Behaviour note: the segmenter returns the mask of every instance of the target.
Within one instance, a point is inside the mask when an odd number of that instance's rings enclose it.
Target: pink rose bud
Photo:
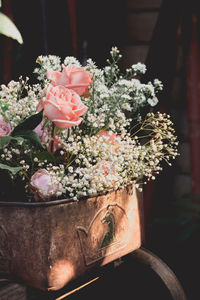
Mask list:
[[[11,131],[10,125],[9,125],[7,121],[5,121],[0,115],[0,139],[6,136],[10,135]]]
[[[51,198],[56,197],[56,196],[58,192],[62,192],[62,185],[59,183],[54,181],[52,177],[48,172],[46,169],[41,169],[39,170],[33,174],[30,180],[30,187],[34,195],[35,202],[36,201],[49,201]]]
[[[78,94],[60,85],[54,87],[50,85],[46,95],[46,99],[44,100],[42,105],[44,110],[44,113],[48,119],[52,121],[58,128],[70,128],[73,126],[78,126],[82,120],[81,116],[87,111],[87,107],[83,104]]]
[[[62,65],[63,69],[62,72],[54,71],[48,71],[47,73],[47,77],[50,81],[51,79],[51,84],[55,86],[60,85],[73,90],[78,94],[81,95],[88,93],[88,88],[92,81],[91,78],[91,74],[87,71],[85,71],[83,67],[77,67],[69,65],[69,66]]]

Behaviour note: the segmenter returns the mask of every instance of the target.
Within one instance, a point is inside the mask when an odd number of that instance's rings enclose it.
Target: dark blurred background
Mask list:
[[[156,109],[171,114],[180,143],[179,148],[180,155],[174,163],[172,167],[164,166],[164,170],[155,181],[148,184],[144,189],[144,208],[146,240],[144,246],[151,250],[166,262],[173,270],[181,282],[189,299],[200,300],[199,283],[200,283],[198,274],[200,265],[199,253],[200,247],[198,242],[200,231],[200,86],[200,64],[199,35],[200,13],[197,1],[176,0],[172,1],[164,0],[123,0],[115,1],[69,0],[47,1],[3,0],[2,5],[2,11],[14,21],[22,35],[24,41],[22,45],[9,38],[0,35],[0,83],[8,83],[12,78],[17,80],[20,75],[32,77],[32,73],[37,56],[51,54],[63,57],[74,55],[84,64],[87,58],[92,58],[99,67],[104,66],[112,46],[118,46],[123,56],[120,66],[122,70],[140,61],[147,65],[147,72],[141,80],[146,82],[155,78],[160,79],[164,85],[164,89],[159,98],[160,101]]]

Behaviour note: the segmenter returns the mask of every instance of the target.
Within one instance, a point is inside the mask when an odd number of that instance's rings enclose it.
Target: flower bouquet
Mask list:
[[[28,78],[10,82],[7,86],[2,84],[0,94],[0,175],[3,186],[0,192],[1,205],[0,210],[0,249],[3,259],[0,263],[0,271],[16,275],[28,284],[45,289],[58,289],[96,263],[103,264],[139,247],[141,243],[140,212],[138,201],[138,192],[143,184],[152,179],[162,170],[162,161],[169,163],[177,156],[177,140],[170,117],[166,113],[150,112],[158,102],[157,94],[162,88],[162,83],[157,79],[146,84],[140,82],[140,75],[145,73],[147,67],[139,62],[121,74],[118,63],[121,56],[117,47],[113,47],[105,68],[99,69],[90,58],[83,68],[75,57],[66,57],[61,65],[60,57],[51,55],[37,57],[38,66],[34,71],[40,83],[28,84]],[[149,107],[149,113],[144,113]],[[63,233],[68,227],[68,233]],[[23,257],[19,256],[23,251]]]

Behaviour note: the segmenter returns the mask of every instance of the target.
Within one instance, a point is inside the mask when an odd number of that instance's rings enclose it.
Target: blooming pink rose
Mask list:
[[[33,174],[30,180],[30,187],[34,195],[35,202],[36,201],[47,201],[56,196],[57,192],[61,192],[62,190],[62,186],[61,184],[54,181],[53,180],[51,176],[46,169],[41,169],[39,170]]]
[[[60,85],[73,90],[78,94],[81,95],[88,93],[88,87],[91,83],[92,82],[91,78],[91,74],[87,71],[85,71],[83,67],[77,67],[70,65],[66,67],[65,65],[62,65],[63,69],[62,72],[56,71],[48,71],[47,73],[47,77],[50,81],[51,79],[51,84],[55,86]]]
[[[0,139],[6,136],[10,135],[11,131],[10,125],[9,125],[7,121],[5,121],[0,115]]]
[[[73,91],[66,88],[63,86],[59,85],[57,86],[50,86],[48,90],[46,95],[46,99],[42,103],[40,107],[44,109],[44,113],[48,119],[52,121],[57,127],[62,128],[69,128],[73,126],[78,126],[82,120],[81,116],[87,111],[87,107],[83,104],[78,94]]]

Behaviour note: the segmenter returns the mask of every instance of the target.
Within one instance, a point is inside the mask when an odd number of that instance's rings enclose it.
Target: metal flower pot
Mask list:
[[[16,281],[20,281],[27,285],[44,290],[57,290],[63,287],[69,282],[92,268],[104,265],[140,247],[142,238],[140,206],[141,196],[136,190],[134,186],[131,185],[124,189],[116,191],[112,191],[103,195],[93,197],[76,202],[68,200],[63,200],[48,202],[37,203],[11,202],[0,202],[0,273],[1,277],[11,278]]]

